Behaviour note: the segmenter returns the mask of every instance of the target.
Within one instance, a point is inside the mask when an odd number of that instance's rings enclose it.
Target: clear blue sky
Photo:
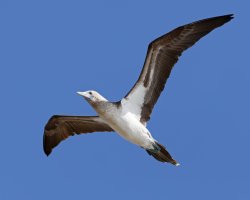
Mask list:
[[[250,3],[246,1],[210,0],[205,2],[192,0],[179,2],[159,1],[93,1],[89,3],[78,1],[53,0],[49,1],[15,0],[0,0],[0,87],[1,94],[0,187],[0,200],[23,199],[27,200],[56,199],[160,199],[198,199],[209,200],[213,199],[242,200],[250,199],[250,163],[249,159],[250,123],[250,90],[249,35]],[[211,33],[184,54],[174,69],[165,89],[155,108],[148,126],[155,138],[167,147],[173,156],[182,164],[179,168],[156,161],[140,148],[125,141],[115,134],[109,133],[99,133],[72,137],[58,146],[48,158],[43,152],[42,143],[44,125],[52,114],[83,115],[95,115],[94,110],[75,92],[93,89],[98,91],[110,100],[118,100],[126,94],[136,80],[143,64],[148,42],[178,26],[204,18],[231,13],[235,14],[234,20]]]

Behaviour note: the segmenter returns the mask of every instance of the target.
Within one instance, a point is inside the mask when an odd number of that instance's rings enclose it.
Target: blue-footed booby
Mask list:
[[[43,143],[44,151],[48,156],[52,150],[63,140],[74,134],[82,134],[96,132],[115,132],[128,141],[146,150],[148,154],[152,156],[159,161],[164,162],[168,162],[174,165],[178,166],[179,164],[168,152],[164,146],[154,139],[147,127],[147,122],[149,121],[151,113],[162,91],[174,65],[178,60],[182,53],[184,51],[193,45],[204,36],[216,28],[230,21],[234,17],[231,14],[222,16],[214,17],[201,20],[179,27],[164,35],[156,39],[149,44],[143,68],[136,83],[124,98],[117,102],[111,102],[95,91],[78,92],[79,95],[83,96],[96,112],[99,116],[67,116],[55,115],[51,117],[45,127]]]

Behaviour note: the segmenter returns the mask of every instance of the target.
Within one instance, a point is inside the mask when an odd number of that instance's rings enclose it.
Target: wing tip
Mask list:
[[[227,23],[233,19],[234,19],[234,14],[228,14],[226,15],[220,16],[217,18],[218,17],[214,17],[219,20],[221,19],[221,23],[220,26],[225,25],[223,24]]]
[[[51,154],[51,150],[49,150],[45,148],[44,147],[44,152],[47,157]]]
[[[227,21],[233,20],[231,19],[234,19],[234,14],[228,14],[221,17],[224,17],[228,20]]]
[[[221,19],[225,22],[223,23],[226,23],[233,19],[234,18],[234,14],[229,14],[220,16],[216,17],[212,17],[215,19]]]
[[[44,152],[47,157],[50,155],[50,152]]]
[[[46,148],[48,147],[44,146],[44,152],[48,158],[49,154],[50,155],[52,150],[50,149],[52,148]]]
[[[48,143],[48,140],[46,138],[46,133],[44,133],[43,142],[43,148],[44,152],[46,155],[48,157],[52,151],[52,149]]]

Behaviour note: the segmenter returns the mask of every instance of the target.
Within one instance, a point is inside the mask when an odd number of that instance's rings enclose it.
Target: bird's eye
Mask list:
[[[90,95],[92,95],[92,92],[89,92]]]

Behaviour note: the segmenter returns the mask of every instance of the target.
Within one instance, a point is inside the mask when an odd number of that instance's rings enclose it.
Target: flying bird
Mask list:
[[[67,116],[55,115],[50,118],[45,127],[43,141],[44,152],[48,156],[59,143],[67,138],[76,134],[83,134],[95,132],[115,132],[128,141],[146,150],[147,153],[159,161],[163,162],[167,162],[177,166],[180,164],[173,159],[164,146],[154,139],[147,127],[147,123],[150,119],[151,113],[164,87],[173,67],[184,50],[188,49],[204,36],[216,28],[228,22],[234,17],[230,14],[201,20],[179,27],[164,35],[156,39],[149,44],[143,68],[136,83],[123,99],[117,102],[111,102],[95,91],[90,90],[83,92],[78,92],[78,94],[85,98],[88,103],[92,106],[98,115],[96,116]]]

